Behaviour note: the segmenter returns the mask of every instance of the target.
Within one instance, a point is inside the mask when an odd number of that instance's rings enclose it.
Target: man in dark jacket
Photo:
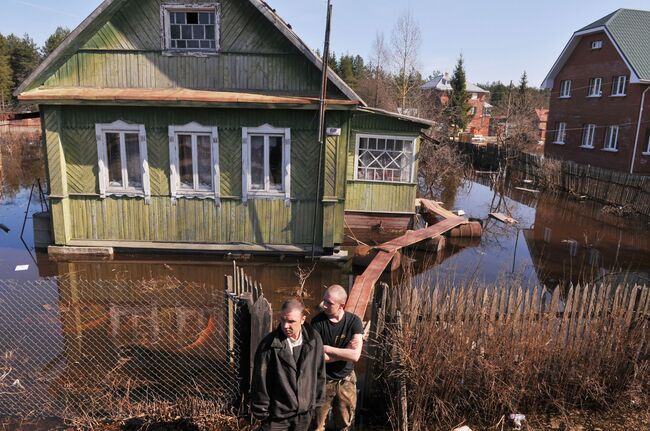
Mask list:
[[[325,366],[323,346],[320,335],[305,323],[304,306],[299,300],[289,300],[282,304],[279,327],[264,338],[258,347],[255,356],[251,394],[251,410],[254,416],[262,421],[262,430],[269,430],[307,431],[311,423],[314,409],[325,402]]]

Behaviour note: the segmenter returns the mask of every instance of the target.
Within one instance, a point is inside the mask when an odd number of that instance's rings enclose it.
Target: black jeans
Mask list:
[[[311,411],[284,419],[268,419],[263,422],[260,431],[308,431],[311,429],[312,417],[313,415]]]

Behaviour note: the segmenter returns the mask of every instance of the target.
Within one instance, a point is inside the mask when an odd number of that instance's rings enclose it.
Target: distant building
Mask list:
[[[469,113],[471,120],[467,127],[467,131],[475,135],[481,135],[486,136],[489,134],[490,116],[491,105],[485,100],[490,92],[470,83],[466,83],[467,91],[470,95],[469,103],[471,107]],[[452,89],[448,74],[443,74],[435,77],[421,87],[424,90],[432,90],[442,105],[448,104],[449,94]]]
[[[535,108],[535,117],[537,128],[538,135],[540,144],[544,143],[546,139],[546,135],[549,110],[544,108]]]
[[[650,11],[620,9],[580,29],[574,33],[542,84],[542,88],[551,89],[550,111],[548,116],[549,132],[546,138],[545,154],[551,157],[632,173],[650,174],[650,94],[646,94],[650,88]]]

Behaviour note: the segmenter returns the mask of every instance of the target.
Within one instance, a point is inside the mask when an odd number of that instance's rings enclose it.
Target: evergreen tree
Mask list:
[[[339,65],[339,75],[346,83],[352,87],[356,85],[357,80],[354,71],[353,57],[349,55],[343,55],[340,60]]]
[[[64,27],[57,27],[54,33],[49,36],[44,45],[41,49],[41,55],[43,59],[53,52],[69,34],[70,30]]]
[[[462,55],[461,55],[458,60],[452,77],[450,81],[450,84],[452,88],[449,98],[448,108],[450,112],[450,122],[455,131],[464,130],[467,126],[469,122],[469,114],[468,114],[470,107],[469,100],[470,96],[466,89],[466,77],[464,67],[464,61]]]
[[[526,71],[524,71],[520,79],[519,90],[519,94],[523,96],[525,96],[526,91],[528,87],[527,75]]]
[[[12,80],[15,86],[20,85],[35,68],[39,62],[39,56],[37,47],[33,40],[26,34],[21,38],[11,34],[6,39],[10,60],[10,64],[12,71]]]
[[[0,112],[5,111],[10,104],[11,100],[11,93],[14,86],[12,79],[12,72],[10,62],[10,58],[6,38],[0,34]]]
[[[366,68],[365,63],[363,59],[360,55],[356,55],[352,61],[352,66],[354,75],[357,81],[364,79],[365,79],[366,75]]]

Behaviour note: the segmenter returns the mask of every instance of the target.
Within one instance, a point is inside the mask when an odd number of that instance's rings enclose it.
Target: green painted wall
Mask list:
[[[414,213],[417,186],[414,182],[410,184],[354,180],[356,141],[356,134],[367,133],[416,137],[420,134],[421,126],[406,122],[387,116],[363,112],[356,112],[353,116],[346,160],[347,166],[345,211],[354,211],[383,212]],[[416,163],[414,168],[417,172],[417,156],[419,148],[419,138],[416,142]]]
[[[218,2],[221,8],[220,49],[218,55],[168,55],[162,51],[160,8],[161,0],[130,0],[121,8],[68,60],[43,83],[47,87],[162,88],[185,88],[207,90],[241,91],[309,95],[319,95],[321,72],[301,53],[249,2],[238,0],[224,0]],[[330,84],[329,97],[343,97],[340,91]],[[165,4],[186,3],[179,1],[164,1]]]
[[[83,109],[75,107],[43,107],[47,118],[60,125],[70,206],[69,211],[61,211],[70,221],[72,229],[69,239],[172,241],[218,243],[239,242],[274,244],[310,244],[317,183],[318,143],[314,126],[318,112],[308,111],[140,108],[103,108]],[[147,205],[139,198],[99,198],[97,155],[94,126],[98,123],[110,123],[118,120],[145,125],[150,172],[152,203]],[[218,206],[211,200],[179,198],[177,205],[173,205],[169,196],[169,149],[167,126],[182,125],[192,121],[208,126],[217,126],[219,131],[222,206]],[[290,127],[292,135],[291,148],[291,204],[286,206],[284,200],[250,200],[247,206],[241,203],[242,153],[241,127],[258,127],[266,122],[276,127]],[[319,215],[317,241],[320,246],[322,220]],[[47,138],[56,142],[57,134]],[[55,185],[61,181],[54,176]]]

